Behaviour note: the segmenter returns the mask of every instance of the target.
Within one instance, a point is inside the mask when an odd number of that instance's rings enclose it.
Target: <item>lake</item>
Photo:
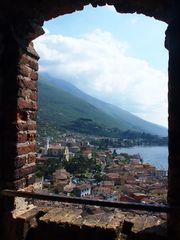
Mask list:
[[[124,148],[116,148],[117,153],[127,153],[131,155],[132,154],[137,154],[139,153],[143,159],[145,163],[149,163],[155,166],[156,168],[161,169],[167,170],[168,168],[168,147],[166,146],[134,146],[136,147]]]

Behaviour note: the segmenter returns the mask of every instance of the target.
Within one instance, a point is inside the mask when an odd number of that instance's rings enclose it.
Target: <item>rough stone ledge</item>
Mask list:
[[[61,204],[61,206],[57,208],[51,207],[38,207],[29,211],[25,212],[17,217],[17,221],[24,222],[24,233],[25,239],[40,239],[47,240],[45,239],[58,240],[58,239],[69,240],[74,239],[79,240],[83,239],[90,240],[112,240],[120,240],[125,239],[140,240],[166,240],[166,222],[157,215],[147,213],[127,212],[116,210],[104,209],[97,214],[93,214],[91,211],[87,211],[93,207],[87,207],[83,208],[79,207],[74,207]]]

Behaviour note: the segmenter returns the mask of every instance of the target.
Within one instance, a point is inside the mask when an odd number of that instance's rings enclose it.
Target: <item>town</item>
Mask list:
[[[138,153],[134,155],[130,155],[126,153],[117,153],[116,149],[108,148],[90,143],[88,138],[80,135],[66,134],[62,134],[59,139],[54,140],[47,138],[43,146],[39,147],[38,152],[36,168],[37,183],[39,192],[44,193],[53,193],[65,196],[78,197],[98,200],[117,201],[152,204],[166,204],[167,192],[167,170],[157,169],[156,167],[144,162],[142,158]]]

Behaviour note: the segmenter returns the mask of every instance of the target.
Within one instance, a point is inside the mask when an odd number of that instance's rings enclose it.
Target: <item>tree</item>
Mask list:
[[[73,174],[83,174],[87,170],[89,165],[88,160],[88,159],[83,156],[81,152],[78,153],[69,161],[65,163],[65,166],[64,166],[67,171]]]
[[[76,175],[80,175],[88,178],[97,173],[99,174],[102,170],[100,165],[96,163],[96,161],[95,154],[93,158],[89,159],[83,156],[82,153],[83,152],[78,152],[72,159],[71,158],[69,162],[65,162],[64,164],[64,168],[69,172],[72,174]]]
[[[43,177],[41,176],[47,177],[52,176],[53,172],[54,172],[58,169],[62,168],[63,166],[63,160],[59,158],[58,159],[56,158],[50,158],[43,164],[41,164],[37,163],[36,166],[36,176],[39,177]]]
[[[114,149],[112,155],[112,156],[114,159],[117,155],[116,149]]]

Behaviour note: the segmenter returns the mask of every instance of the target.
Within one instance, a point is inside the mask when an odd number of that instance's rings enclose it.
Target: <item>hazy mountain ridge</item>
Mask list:
[[[39,82],[39,87],[38,106],[39,104],[38,119],[47,122],[58,127],[59,128],[67,126],[71,124],[71,122],[81,118],[87,118],[91,119],[103,127],[111,128],[119,125],[118,121],[92,105],[73,95],[63,90],[41,82],[41,79]],[[126,127],[122,123],[122,128],[126,129]]]
[[[121,130],[124,131],[129,129],[130,130],[145,132],[161,136],[167,136],[167,129],[163,127],[156,124],[151,123],[140,118],[114,105],[107,103],[95,98],[90,96],[79,89],[72,84],[66,81],[59,79],[54,78],[46,74],[40,74],[39,80],[40,86],[39,85],[40,91],[40,99],[44,97],[41,95],[42,89],[42,84],[46,86],[46,91],[48,85],[52,87],[53,91],[57,90],[61,91],[58,94],[60,99],[62,100],[66,94],[70,97],[66,98],[66,104],[72,100],[73,104],[72,105],[73,109],[73,113],[74,113],[74,110],[82,114],[74,114],[66,113],[67,107],[71,113],[72,110],[68,108],[66,105],[65,110],[60,102],[61,108],[61,114],[69,115],[68,121],[72,121],[78,118],[89,118],[95,121],[103,126],[110,127],[117,127]],[[57,112],[54,117],[57,118]],[[55,92],[52,98],[54,98]],[[84,109],[79,109],[82,107]],[[40,107],[41,110],[41,104]]]

